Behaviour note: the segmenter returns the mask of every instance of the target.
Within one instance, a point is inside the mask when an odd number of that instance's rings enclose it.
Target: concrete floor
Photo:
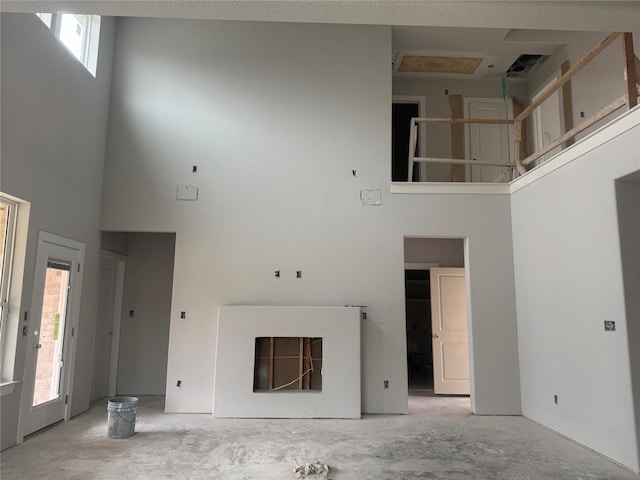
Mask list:
[[[141,397],[135,435],[129,439],[111,440],[107,438],[106,400],[98,402],[86,413],[28,439],[22,444],[1,454],[1,480],[72,480],[243,479],[278,480],[295,479],[292,471],[294,464],[318,461],[330,465],[330,477],[339,480],[417,479],[484,480],[636,480],[640,477],[592,452],[561,437],[522,417],[491,417],[470,415],[468,398],[443,398],[416,396],[410,398],[410,415],[369,415],[360,420],[312,420],[216,419],[204,414],[163,414],[163,397]]]

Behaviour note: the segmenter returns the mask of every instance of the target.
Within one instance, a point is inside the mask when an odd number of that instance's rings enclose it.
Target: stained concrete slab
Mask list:
[[[73,419],[34,436],[1,454],[1,480],[130,480],[172,479],[279,480],[294,479],[293,466],[312,460],[328,464],[331,469],[329,477],[338,480],[438,479],[449,480],[639,480],[640,476],[522,417],[491,417],[470,415],[469,398],[410,397],[410,415],[368,415],[359,420],[247,419],[215,419],[205,414],[163,414],[164,397],[143,397],[140,401],[135,435],[129,439],[112,440],[107,437],[106,400],[95,403],[89,411]]]

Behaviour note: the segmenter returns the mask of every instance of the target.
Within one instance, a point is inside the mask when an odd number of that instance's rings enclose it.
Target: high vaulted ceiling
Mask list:
[[[640,24],[640,1],[522,1],[518,0],[476,1],[441,0],[437,1],[373,0],[327,1],[323,0],[291,1],[232,1],[202,0],[190,1],[178,0],[146,1],[99,0],[85,1],[3,0],[0,4],[0,11],[17,12],[54,11],[119,16],[266,21],[424,26],[545,29],[558,30],[613,31],[637,31]]]
[[[300,0],[193,1],[179,0],[146,1],[101,0],[85,1],[1,0],[0,12],[67,12],[116,16],[318,23],[392,25],[393,46],[392,61],[396,75],[471,78],[475,79],[501,76],[521,54],[551,55],[580,36],[580,32],[600,32],[593,35],[593,43],[610,31],[634,31],[640,36],[640,1],[523,1],[519,0],[475,1],[449,0],[445,1],[365,0],[348,1]],[[436,56],[435,63],[444,63],[449,72],[431,73],[397,72],[404,56],[413,56],[411,69],[418,69],[425,64],[433,65],[435,60],[421,57]],[[470,74],[454,73],[464,67],[457,64],[456,57],[469,57],[481,60]]]

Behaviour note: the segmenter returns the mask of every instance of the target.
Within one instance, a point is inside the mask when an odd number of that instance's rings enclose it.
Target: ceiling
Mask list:
[[[392,26],[393,48],[392,61],[397,69],[404,55],[451,57],[465,56],[482,59],[471,74],[441,73],[395,73],[401,75],[467,78],[477,79],[501,76],[520,54],[551,55],[573,40],[578,31],[601,32],[589,43],[593,44],[610,31],[638,31],[640,27],[640,1],[557,1],[520,0],[516,1],[496,0],[423,0],[419,1],[397,0],[247,0],[243,1],[221,0],[142,0],[138,1],[104,0],[77,1],[73,0],[1,0],[0,7],[1,12],[66,12],[115,16],[315,23],[355,24]],[[449,64],[456,61],[447,58]]]
[[[262,21],[351,24],[502,28],[597,31],[637,31],[640,24],[640,1],[592,1],[560,0],[551,1],[527,0],[447,0],[305,0],[242,0],[138,0],[134,1],[112,0],[1,0],[0,11],[13,12],[66,12],[115,16]]]
[[[413,26],[393,26],[392,31],[392,42],[393,48],[392,59],[394,75],[407,77],[454,78],[482,79],[502,76],[517,58],[522,54],[553,55],[565,45],[577,42],[583,43],[586,37],[591,37],[593,45],[606,34],[597,32],[556,31],[521,29],[475,28],[421,27]],[[403,72],[402,63],[406,57],[412,58],[419,55],[452,58],[456,57],[481,59],[477,67],[470,73],[433,73]],[[535,67],[530,73],[535,73]]]

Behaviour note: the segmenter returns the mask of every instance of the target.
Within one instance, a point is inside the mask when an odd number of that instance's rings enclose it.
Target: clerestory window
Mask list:
[[[56,38],[73,54],[76,59],[80,61],[91,74],[95,77],[96,73],[101,17],[96,15],[82,15],[63,13],[35,13],[49,29],[50,28]]]

